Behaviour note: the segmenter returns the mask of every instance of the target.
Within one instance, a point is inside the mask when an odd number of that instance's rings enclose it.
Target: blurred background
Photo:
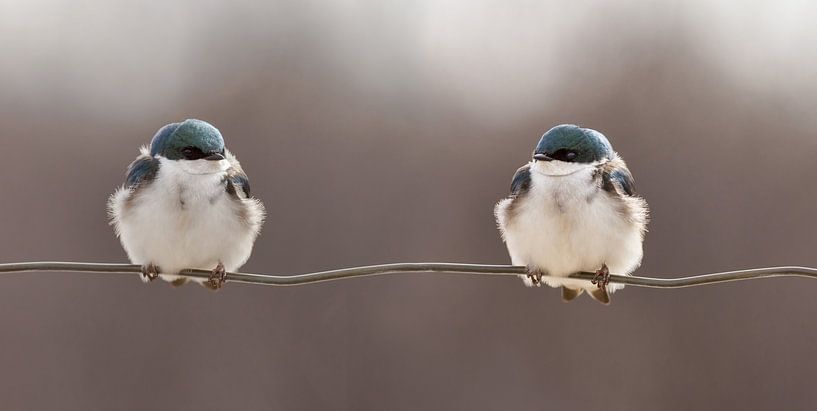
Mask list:
[[[0,1],[0,262],[47,260],[126,262],[126,256],[106,221],[105,200],[123,180],[125,168],[161,125],[191,117],[217,125],[251,177],[254,194],[265,202],[270,215],[244,272],[287,274],[378,263],[430,261],[508,263],[491,209],[508,191],[512,173],[527,160],[540,135],[555,124],[571,122],[603,131],[628,163],[653,214],[639,276],[672,277],[772,265],[817,265],[815,204],[817,200],[817,49],[816,4],[804,1],[541,1],[435,0],[404,2],[370,1],[163,1]],[[814,409],[817,399],[813,384],[817,376],[817,283],[803,279],[772,279],[678,290],[626,288],[606,308],[585,297],[566,305],[555,288],[526,289],[516,278],[421,274],[359,279],[291,288],[231,284],[217,294],[195,286],[144,285],[133,275],[29,273],[2,276],[0,304],[0,403],[3,409],[222,409],[353,410]]]

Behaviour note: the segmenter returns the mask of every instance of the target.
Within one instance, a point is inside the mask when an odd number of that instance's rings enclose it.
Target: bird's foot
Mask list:
[[[160,270],[159,267],[152,263],[146,265],[142,265],[141,270],[141,275],[144,282],[149,282],[154,280],[158,278]]]
[[[205,286],[213,290],[217,290],[221,288],[226,281],[226,271],[222,263],[220,261],[217,266],[212,270],[207,282],[204,283]]]
[[[610,275],[608,267],[604,263],[601,268],[602,269],[597,270],[595,275],[591,282],[592,284],[596,284],[599,288],[605,288],[610,280]]]
[[[526,283],[530,286],[533,286],[540,287],[542,283],[542,279],[543,275],[540,270],[533,269],[535,270],[530,270],[528,274],[527,275],[527,279]]]

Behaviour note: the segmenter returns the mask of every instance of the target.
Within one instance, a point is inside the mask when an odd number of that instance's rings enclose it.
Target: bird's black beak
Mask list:
[[[215,161],[224,160],[225,158],[223,154],[219,153],[213,153],[206,157],[205,156],[205,160],[211,161]]]
[[[543,153],[536,153],[533,155],[533,159],[539,161],[551,161],[554,159],[550,157]]]

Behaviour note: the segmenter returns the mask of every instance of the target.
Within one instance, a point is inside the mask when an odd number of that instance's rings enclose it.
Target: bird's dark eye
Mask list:
[[[205,157],[205,155],[199,148],[190,146],[191,147],[186,147],[181,150],[182,155],[187,159],[192,160],[200,159]]]
[[[565,149],[559,149],[550,156],[551,157],[556,160],[567,162],[572,162],[576,159],[578,155],[576,151]]]

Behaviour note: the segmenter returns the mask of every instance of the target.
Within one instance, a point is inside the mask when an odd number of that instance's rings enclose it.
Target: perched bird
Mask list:
[[[521,277],[527,286],[539,286],[542,280],[551,287],[561,287],[563,300],[570,301],[586,290],[593,299],[609,305],[611,292],[624,287],[620,284],[608,284],[610,272],[621,275],[628,275],[640,265],[643,253],[642,244],[648,218],[647,202],[636,195],[633,178],[623,160],[618,156],[605,136],[597,131],[572,125],[559,125],[546,132],[541,138],[533,153],[532,161],[518,169],[512,180],[510,196],[500,201],[495,208],[497,223],[514,265],[526,266],[530,274]],[[577,272],[596,272],[594,281],[561,278]]]
[[[215,127],[201,120],[191,119],[163,126],[154,136],[149,147],[142,147],[140,155],[128,166],[125,183],[109,198],[108,207],[111,222],[131,262],[142,266],[142,278],[146,283],[160,277],[176,286],[186,283],[187,277],[174,275],[187,268],[212,270],[209,279],[194,280],[211,289],[218,289],[224,284],[226,272],[236,270],[248,260],[265,216],[264,204],[251,196],[248,178],[234,156],[226,150],[222,135]]]

